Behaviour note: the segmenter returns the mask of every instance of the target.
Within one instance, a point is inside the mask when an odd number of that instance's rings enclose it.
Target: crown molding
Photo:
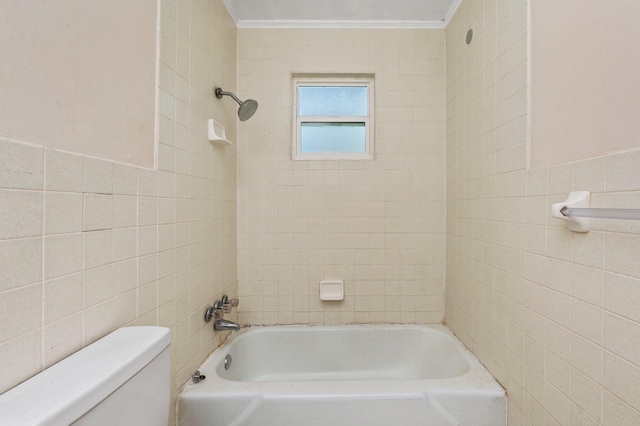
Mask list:
[[[223,0],[223,2],[229,14],[235,23],[238,28],[240,20],[235,10],[232,6],[230,0]]]
[[[446,28],[458,9],[461,4],[463,0],[455,0],[453,4],[451,6],[445,17],[443,24],[444,24],[443,28]]]
[[[390,20],[386,21],[380,20],[283,20],[239,20],[237,23],[238,28],[246,29],[255,28],[270,28],[274,29],[281,28],[345,28],[355,29],[359,28],[380,29],[444,29],[446,25],[444,21],[436,20]]]

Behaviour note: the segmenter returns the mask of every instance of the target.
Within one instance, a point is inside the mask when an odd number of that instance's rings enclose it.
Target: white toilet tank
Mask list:
[[[0,396],[0,425],[20,426],[25,425],[67,426],[71,424],[97,426],[107,425],[166,426],[168,422],[170,398],[170,333],[167,327],[125,327],[117,330],[47,369]]]

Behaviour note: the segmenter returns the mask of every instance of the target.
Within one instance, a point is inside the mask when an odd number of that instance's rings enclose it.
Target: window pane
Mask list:
[[[301,125],[301,152],[365,152],[366,148],[365,137],[365,123],[307,123],[303,122]]]
[[[299,116],[368,116],[368,109],[367,94],[368,88],[364,86],[299,86]]]

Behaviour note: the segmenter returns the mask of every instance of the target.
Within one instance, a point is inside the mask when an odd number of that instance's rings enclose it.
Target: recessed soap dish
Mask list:
[[[327,301],[340,301],[344,299],[344,282],[341,280],[321,280],[320,283],[320,299]]]
[[[232,142],[227,139],[225,130],[224,126],[213,119],[208,119],[208,137],[209,141],[222,145],[232,145]]]

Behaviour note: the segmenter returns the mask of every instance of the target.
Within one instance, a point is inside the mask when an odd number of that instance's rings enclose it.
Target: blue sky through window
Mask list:
[[[301,152],[365,152],[366,148],[365,127],[365,123],[313,123],[303,122],[301,125]]]

